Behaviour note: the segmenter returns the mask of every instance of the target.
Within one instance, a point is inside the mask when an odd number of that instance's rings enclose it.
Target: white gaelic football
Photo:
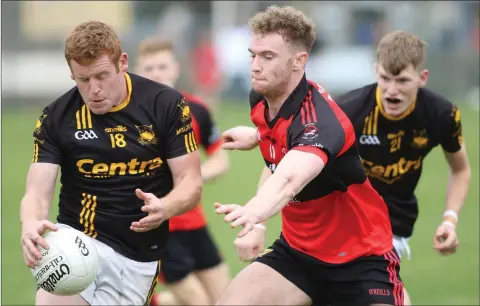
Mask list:
[[[43,257],[37,266],[31,270],[38,287],[53,294],[63,296],[75,295],[83,291],[92,283],[96,276],[99,266],[99,261],[97,251],[92,239],[81,232],[71,228],[65,228],[61,227],[56,231],[51,231],[43,236],[49,246],[48,251],[39,246],[39,250]]]

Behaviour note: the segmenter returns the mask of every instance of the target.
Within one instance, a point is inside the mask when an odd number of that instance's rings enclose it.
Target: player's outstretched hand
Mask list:
[[[239,226],[243,226],[243,229],[238,233],[238,237],[242,237],[244,236],[253,229],[255,224],[257,223],[255,218],[249,212],[245,207],[235,204],[229,204],[223,205],[217,202],[218,203],[214,203],[215,207],[216,214],[225,214],[224,221],[231,223],[231,227],[234,228]]]
[[[455,253],[457,248],[459,244],[455,230],[454,226],[444,223],[442,223],[437,229],[434,238],[434,244],[433,246],[436,251],[442,255],[449,255]]]
[[[46,250],[50,249],[47,243],[42,237],[46,230],[57,231],[58,229],[53,223],[48,220],[43,220],[39,221],[35,220],[24,222],[22,226],[22,231],[21,242],[23,250],[24,261],[27,266],[33,269],[43,257],[39,251],[37,247],[39,245]]]
[[[222,133],[222,138],[223,144],[222,148],[228,150],[251,150],[255,148],[258,144],[258,138],[256,129],[252,127],[242,126],[238,126],[227,130]]]
[[[155,196],[151,193],[146,193],[141,190],[137,188],[135,191],[138,198],[144,201],[145,206],[142,206],[141,210],[148,213],[148,215],[137,222],[132,222],[130,229],[136,232],[146,232],[156,228],[161,225],[164,220],[164,207],[162,201]]]
[[[252,261],[257,257],[264,251],[265,237],[265,229],[258,228],[254,228],[253,230],[249,232],[244,236],[236,239],[234,242],[235,247],[240,260],[245,261]]]

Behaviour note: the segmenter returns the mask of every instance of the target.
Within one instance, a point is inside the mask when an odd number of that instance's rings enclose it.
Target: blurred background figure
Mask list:
[[[20,227],[17,221],[20,200],[23,194],[26,171],[33,152],[31,137],[38,114],[44,106],[74,85],[63,53],[65,38],[75,25],[87,20],[100,20],[113,26],[117,32],[129,57],[130,71],[134,72],[137,45],[148,36],[157,36],[174,41],[177,59],[183,70],[176,87],[200,96],[208,104],[211,100],[219,131],[238,125],[250,126],[248,96],[250,89],[248,18],[275,2],[269,1],[2,1],[2,176],[2,229],[3,246],[14,246],[2,250],[2,274],[16,276],[2,279],[2,304],[32,304],[35,290],[30,271],[24,268],[21,249],[18,245]],[[417,34],[428,43],[426,67],[430,72],[427,88],[439,92],[461,108],[468,153],[472,169],[471,187],[457,232],[463,243],[455,257],[441,258],[432,250],[431,229],[437,225],[446,193],[437,186],[446,186],[448,169],[440,150],[434,150],[426,162],[417,194],[430,203],[421,207],[416,235],[410,240],[410,247],[415,250],[415,260],[401,266],[401,275],[415,304],[479,305],[479,208],[478,185],[479,113],[479,1],[277,1],[279,5],[291,5],[309,14],[316,24],[319,35],[306,68],[308,77],[321,84],[334,96],[375,81],[374,68],[376,44],[386,31],[403,30]],[[239,203],[247,200],[246,195],[255,192],[259,174],[265,165],[256,152],[244,153],[230,152],[230,171],[213,184],[206,184],[203,194],[204,211],[213,235],[233,277],[244,265],[236,256],[232,240],[236,233],[229,228],[215,215],[212,202],[236,199]],[[269,245],[278,234],[281,217],[269,222],[265,244]]]
[[[211,37],[211,31],[208,29],[204,29],[198,33],[197,43],[192,50],[190,59],[191,63],[191,75],[194,89],[194,93],[200,97],[204,101],[215,111],[217,111],[219,100],[219,94],[221,83],[221,77],[220,73],[216,47]]]

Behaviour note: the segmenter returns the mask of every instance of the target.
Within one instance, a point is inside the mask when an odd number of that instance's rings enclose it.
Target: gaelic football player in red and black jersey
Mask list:
[[[377,48],[377,62],[375,66],[377,78],[377,82],[351,91],[335,100],[351,120],[355,127],[359,151],[367,174],[375,189],[381,194],[388,206],[394,238],[393,242],[398,254],[410,256],[408,240],[413,233],[419,211],[417,199],[414,193],[420,178],[424,159],[436,146],[441,145],[450,169],[450,176],[443,220],[436,230],[433,241],[434,249],[443,255],[455,253],[458,243],[455,229],[458,216],[467,195],[471,173],[466,150],[463,142],[460,112],[456,106],[439,94],[425,88],[429,73],[424,67],[426,44],[417,36],[401,31],[388,33],[380,42]],[[405,294],[405,304],[410,304],[409,295]]]
[[[234,278],[220,299],[217,305],[333,305],[403,305],[403,285],[399,276],[399,259],[393,247],[391,227],[385,202],[373,188],[365,174],[355,143],[355,132],[348,118],[324,89],[306,79],[304,67],[315,39],[315,25],[302,13],[291,7],[273,7],[255,15],[249,23],[252,34],[250,49],[251,61],[252,92],[250,96],[251,118],[257,129],[245,127],[234,128],[224,133],[224,139],[230,142],[224,148],[248,149],[258,145],[265,161],[272,174],[260,187],[256,195],[245,206],[215,203],[216,213],[225,214],[225,220],[234,227],[243,226],[238,239],[247,238],[257,224],[280,212],[282,216],[282,231],[278,240],[268,249]]]
[[[226,287],[230,279],[228,269],[221,256],[207,228],[207,222],[200,204],[192,210],[169,220],[170,232],[169,241],[167,248],[166,258],[162,261],[160,281],[167,285],[170,292],[162,292],[154,296],[151,304],[168,305],[176,304],[187,305],[206,305],[214,303]],[[196,141],[206,152],[207,158],[202,165],[201,171],[204,182],[217,178],[228,170],[229,162],[227,153],[222,149],[222,144],[219,133],[209,110],[205,104],[196,97],[182,92],[189,103],[189,110],[183,110],[190,112],[192,119],[192,125]],[[157,82],[174,87],[179,77],[180,66],[175,56],[172,43],[154,37],[143,40],[138,47],[136,70],[138,74]],[[183,133],[179,129],[176,133]]]

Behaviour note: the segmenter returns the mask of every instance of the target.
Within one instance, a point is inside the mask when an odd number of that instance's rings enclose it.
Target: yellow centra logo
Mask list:
[[[424,148],[427,146],[428,142],[427,133],[426,134],[426,129],[421,129],[423,130],[414,130],[413,140],[412,147],[417,148]]]
[[[35,132],[36,135],[40,134],[42,130],[41,129],[43,121],[48,115],[41,114],[39,118],[37,119],[34,132]]]
[[[148,176],[152,174],[152,171],[160,167],[164,163],[160,157],[157,157],[153,159],[145,161],[138,161],[136,157],[127,162],[98,163],[91,159],[84,159],[78,160],[76,164],[78,172],[82,174],[86,177],[95,178],[106,178],[114,176],[137,175],[143,174]]]
[[[191,118],[191,113],[190,108],[185,99],[181,99],[183,100],[177,105],[182,111],[180,121],[183,123],[187,121]]]
[[[407,160],[406,158],[402,157],[395,163],[388,165],[378,165],[371,161],[362,160],[367,176],[377,179],[387,184],[391,184],[401,178],[404,174],[418,170],[422,164],[422,157],[420,157],[416,160]]]
[[[155,134],[153,130],[153,125],[143,125],[139,126],[135,125],[139,133],[139,137],[138,140],[141,145],[147,145],[151,144],[153,145],[157,144],[158,140],[155,136]]]

